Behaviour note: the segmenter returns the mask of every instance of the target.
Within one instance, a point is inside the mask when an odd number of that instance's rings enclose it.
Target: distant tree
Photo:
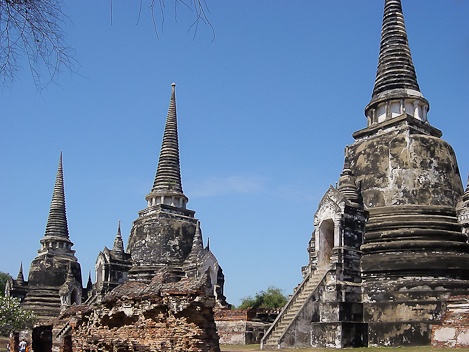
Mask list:
[[[248,296],[241,299],[241,303],[238,307],[237,309],[245,309],[251,307],[255,308],[258,307],[258,303],[256,299],[257,298],[252,298],[251,296]],[[258,296],[258,293],[256,293],[256,297]]]
[[[0,336],[4,336],[8,335],[12,331],[17,331],[32,327],[36,319],[35,314],[31,311],[22,309],[20,306],[20,301],[18,298],[10,297],[0,297]]]
[[[5,291],[5,287],[7,282],[10,278],[10,276],[8,273],[0,272],[0,296],[4,296]]]
[[[35,84],[38,89],[43,86],[41,79],[46,76],[47,81],[46,85],[54,80],[57,74],[64,69],[74,72],[74,50],[68,46],[65,40],[66,36],[63,27],[68,20],[67,16],[62,10],[62,0],[0,0],[0,85],[8,85],[13,82],[22,66],[21,62],[25,57]],[[171,0],[174,4],[174,10],[176,16],[178,3],[184,5],[194,13],[194,21],[190,26],[194,31],[194,36],[197,32],[198,26],[201,21],[213,29],[206,15],[208,10],[204,0]],[[155,32],[158,37],[155,9],[159,7],[161,14],[161,25],[164,21],[165,0],[140,0],[140,13],[144,3],[148,5],[152,16]],[[112,0],[111,1],[110,10],[112,23]]]
[[[255,294],[254,299],[250,296],[246,297],[241,300],[241,304],[237,309],[245,309],[250,307],[255,308],[279,308],[284,306],[287,302],[287,298],[282,292],[282,290],[273,286],[269,286],[267,291],[261,291]]]

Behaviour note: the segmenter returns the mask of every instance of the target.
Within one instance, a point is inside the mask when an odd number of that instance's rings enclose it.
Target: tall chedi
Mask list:
[[[215,257],[209,248],[202,248],[202,239],[199,225],[199,220],[194,217],[195,211],[186,209],[188,199],[183,192],[181,178],[175,92],[175,85],[173,82],[171,96],[156,174],[151,192],[146,196],[147,208],[139,212],[139,217],[134,221],[128,241],[127,251],[131,256],[132,266],[128,274],[128,280],[149,282],[159,270],[164,268],[179,277],[201,277],[205,272],[209,274],[218,305],[226,305],[225,299],[223,295],[224,275]]]
[[[306,347],[334,347],[430,345],[432,324],[437,323],[445,311],[447,298],[451,295],[467,294],[469,290],[469,246],[467,242],[469,225],[469,188],[464,192],[454,152],[450,145],[441,139],[442,133],[428,122],[429,104],[420,91],[408,43],[400,0],[385,0],[378,68],[371,101],[365,108],[367,127],[354,133],[355,142],[345,148],[345,162],[338,186],[331,186],[322,199],[314,216],[314,230],[308,246],[309,264],[302,268],[303,280],[295,289],[290,299],[265,335],[261,343],[263,349]]]
[[[70,242],[66,213],[62,161],[62,153],[61,154],[48,219],[44,236],[40,241],[41,245],[37,256],[32,262],[30,267],[28,281],[24,281],[22,277],[22,268],[18,279],[10,281],[8,290],[10,295],[24,297],[23,308],[33,310],[40,320],[44,320],[57,317],[62,310],[73,304],[80,304],[82,296],[82,286],[81,269],[72,247],[74,243]],[[26,291],[26,295],[21,294],[21,290]]]
[[[369,212],[361,258],[364,322],[368,323],[368,345],[384,345],[429,344],[432,324],[440,318],[448,295],[467,292],[469,284],[469,246],[457,218],[456,207],[464,192],[454,151],[448,143],[441,139],[441,131],[432,126],[427,119],[429,104],[420,91],[409,48],[400,0],[385,0],[378,68],[371,101],[366,107],[367,127],[354,133],[355,142],[348,147],[352,172],[360,184],[364,207]]]
[[[195,211],[186,209],[187,197],[183,194],[180,172],[179,150],[175,92],[175,85],[173,82],[172,91],[158,165],[154,182],[151,192],[146,196],[147,208],[139,212],[139,218],[135,220],[129,237],[127,251],[131,254],[133,265],[129,275],[129,279],[142,280],[150,280],[160,268],[167,266],[174,272],[181,273],[184,260],[190,253],[196,228],[197,221],[194,217]]]

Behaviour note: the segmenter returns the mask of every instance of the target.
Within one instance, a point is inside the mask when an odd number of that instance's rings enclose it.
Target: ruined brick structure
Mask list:
[[[215,322],[213,318],[213,309],[215,302],[210,277],[205,275],[196,280],[185,278],[181,279],[163,268],[149,283],[130,281],[118,287],[104,297],[101,304],[71,317],[69,321],[72,328],[71,335],[72,344],[75,350],[86,351],[149,351],[208,351],[215,352],[219,351]]]
[[[86,297],[87,291],[82,288],[81,267],[72,249],[73,243],[70,241],[67,222],[63,178],[62,153],[61,153],[49,215],[44,236],[40,241],[41,247],[38,251],[38,255],[32,262],[30,267],[28,281],[23,280],[22,263],[17,279],[8,281],[6,289],[6,295],[20,298],[22,302],[22,307],[34,311],[40,321],[57,317],[59,313],[71,305],[81,303],[82,297]]]
[[[149,283],[129,281],[119,286],[103,297],[100,304],[91,306],[85,305],[70,307],[55,320],[44,323],[33,330],[33,347],[35,351],[114,351],[184,351],[219,352],[219,345],[213,310],[215,303],[210,277],[206,274],[197,279],[180,278],[163,267]]]
[[[454,151],[449,144],[441,139],[442,132],[429,124],[427,117],[429,104],[420,91],[410,53],[400,0],[385,0],[378,69],[371,101],[365,108],[367,127],[352,134],[356,142],[345,148],[345,162],[338,189],[331,187],[322,200],[315,215],[315,228],[309,246],[309,265],[303,268],[304,279],[262,341],[262,348],[267,349],[294,347],[334,347],[430,345],[432,325],[438,322],[445,310],[448,296],[467,293],[469,286],[469,246],[467,242],[469,191],[464,192]]]

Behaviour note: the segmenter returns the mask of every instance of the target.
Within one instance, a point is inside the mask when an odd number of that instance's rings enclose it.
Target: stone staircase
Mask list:
[[[269,350],[280,349],[281,339],[288,330],[295,318],[301,311],[303,306],[318,287],[321,282],[324,278],[328,270],[325,268],[321,268],[309,274],[298,287],[267,332],[261,342],[261,349]]]

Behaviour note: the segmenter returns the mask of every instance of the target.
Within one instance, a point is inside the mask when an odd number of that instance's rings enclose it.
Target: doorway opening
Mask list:
[[[319,229],[319,242],[318,255],[319,253],[318,263],[319,267],[323,267],[329,264],[331,259],[332,251],[334,244],[334,224],[331,218],[322,222]]]

